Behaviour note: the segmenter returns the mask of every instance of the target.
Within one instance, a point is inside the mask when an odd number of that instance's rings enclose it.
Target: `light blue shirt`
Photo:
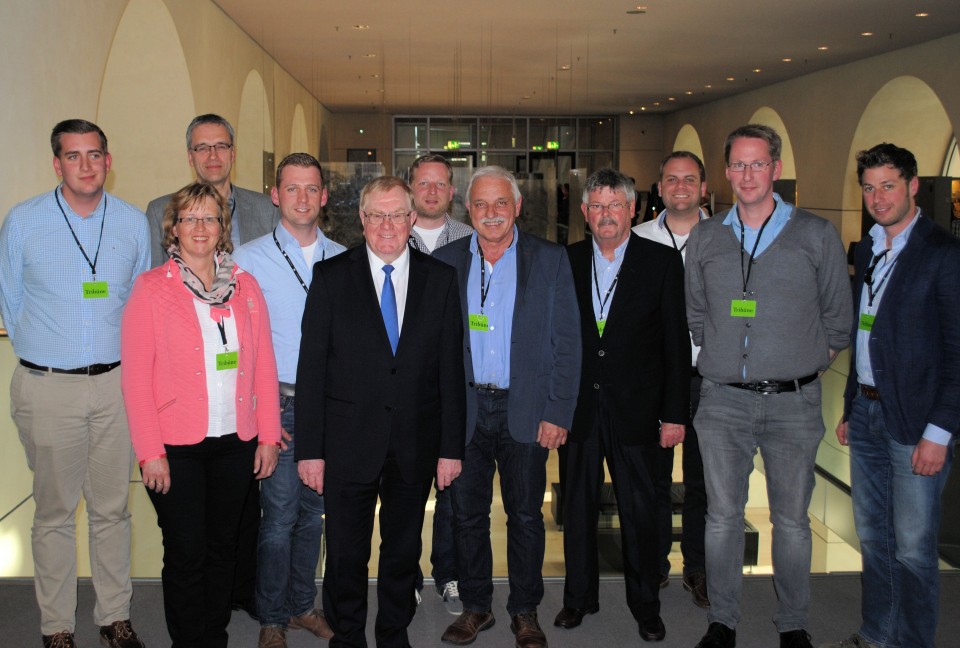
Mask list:
[[[145,215],[135,207],[105,192],[99,204],[88,217],[82,218],[73,211],[58,188],[20,203],[11,209],[0,231],[0,311],[18,357],[38,365],[66,369],[117,362],[120,358],[120,329],[122,313],[136,277],[150,267],[150,238]],[[95,280],[91,269],[70,231],[71,226],[91,262],[96,255],[96,280],[108,282],[108,297],[87,299],[83,298],[83,283]]]
[[[307,293],[274,241],[274,234],[306,286],[310,287],[313,271],[313,264],[333,257],[345,250],[343,246],[325,237],[321,230],[317,229],[317,244],[313,254],[313,263],[307,264],[297,239],[280,224],[275,229],[273,233],[262,236],[241,246],[234,252],[233,257],[238,266],[253,275],[259,284],[267,304],[270,318],[272,338],[280,382],[296,383],[296,377],[301,336],[301,324]]]
[[[618,275],[622,264],[625,249],[629,240],[629,235],[626,240],[614,250],[614,257],[612,261],[605,258],[594,239],[593,248],[594,253],[592,277],[594,281],[591,289],[594,312],[596,319],[601,319],[601,308],[602,310],[602,319],[608,319],[611,306],[616,287],[613,282]],[[599,284],[599,295],[597,290]]]
[[[793,211],[794,206],[784,201],[775,191],[773,195],[776,202],[774,211],[769,221],[763,229],[763,234],[754,255],[758,258],[773,242],[786,225]],[[731,226],[738,240],[741,238],[740,224],[737,205],[733,205],[722,224]],[[744,223],[744,236],[743,247],[747,254],[750,254],[757,239],[759,228],[755,229],[750,227]]]
[[[858,322],[861,314],[875,315],[878,311],[890,279],[897,266],[897,260],[921,215],[919,207],[914,219],[905,229],[893,238],[891,248],[887,250],[887,241],[885,229],[878,224],[874,224],[869,231],[872,241],[872,255],[882,255],[886,250],[886,254],[877,264],[873,273],[874,299],[871,307],[867,287],[863,287],[859,308]],[[873,374],[869,348],[871,333],[858,327],[856,342],[857,346],[856,367],[858,383],[871,386],[876,386]],[[947,445],[952,437],[951,433],[929,422],[922,437],[941,445]]]
[[[480,263],[476,233],[472,234],[469,248],[472,254],[470,270],[467,282],[467,302],[469,314],[482,314],[488,317],[489,331],[470,330],[470,339],[475,384],[490,384],[506,389],[510,382],[510,357],[512,322],[516,297],[517,277],[517,253],[518,229],[514,225],[512,242],[494,266],[485,260],[485,278],[488,287],[485,301],[481,310]]]

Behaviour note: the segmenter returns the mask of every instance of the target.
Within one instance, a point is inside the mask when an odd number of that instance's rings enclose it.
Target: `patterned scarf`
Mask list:
[[[173,243],[168,250],[169,255],[179,268],[181,278],[184,284],[200,301],[213,306],[221,306],[230,301],[236,289],[235,264],[230,255],[223,251],[217,251],[215,258],[216,274],[211,288],[208,292],[200,279],[186,264],[179,253],[179,247]]]

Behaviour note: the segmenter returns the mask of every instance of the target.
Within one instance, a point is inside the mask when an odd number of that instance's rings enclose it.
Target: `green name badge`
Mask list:
[[[875,319],[875,315],[861,313],[858,327],[859,329],[867,332],[871,331]]]
[[[481,314],[469,314],[469,326],[470,330],[489,332],[489,320],[488,316]]]
[[[733,317],[737,317],[754,318],[756,315],[756,300],[747,300],[732,300],[730,314]]]
[[[106,298],[109,296],[108,283],[107,281],[88,281],[82,283],[83,295],[83,299],[89,299]]]
[[[216,356],[216,367],[217,371],[220,371],[238,368],[238,351],[228,352],[218,353]]]
[[[599,318],[596,322],[599,336],[602,337],[605,328],[606,320],[600,319]]]

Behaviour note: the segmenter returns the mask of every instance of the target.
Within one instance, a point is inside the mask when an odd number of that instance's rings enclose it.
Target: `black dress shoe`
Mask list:
[[[589,614],[593,614],[599,611],[599,604],[583,608],[579,608],[563,607],[554,620],[554,626],[567,629],[575,628],[580,625],[584,617]]]
[[[707,632],[695,648],[735,648],[736,644],[736,631],[718,622],[714,622],[709,624]]]
[[[657,616],[647,620],[639,622],[639,633],[641,638],[645,641],[662,641],[665,637],[666,631],[661,617]]]
[[[695,605],[705,609],[709,609],[710,605],[707,593],[706,582],[706,578],[704,572],[692,572],[688,574],[684,574],[682,582],[685,590],[691,592]]]

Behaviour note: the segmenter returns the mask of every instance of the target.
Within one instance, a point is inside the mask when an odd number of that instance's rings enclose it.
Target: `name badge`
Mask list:
[[[475,314],[471,313],[469,316],[469,326],[470,330],[480,331],[485,332],[489,332],[489,320],[488,316],[481,314]]]
[[[872,328],[876,316],[869,314],[865,313],[861,313],[860,316],[858,328],[861,330],[869,332]]]
[[[87,281],[82,283],[83,297],[85,299],[107,298],[109,296],[108,281]]]
[[[231,352],[224,352],[216,354],[216,367],[217,371],[220,371],[238,368],[238,351],[233,351]]]
[[[596,320],[598,332],[599,336],[602,337],[605,328],[606,320],[602,319],[597,319],[599,320]]]
[[[731,300],[730,316],[737,317],[754,318],[756,315],[756,300],[747,300],[743,299],[739,300]]]

